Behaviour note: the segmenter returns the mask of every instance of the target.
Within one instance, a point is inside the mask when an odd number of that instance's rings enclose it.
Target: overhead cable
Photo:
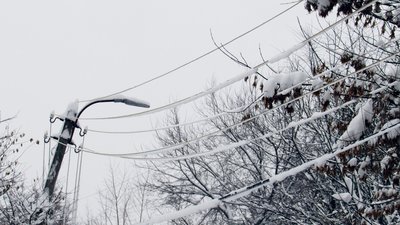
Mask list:
[[[280,107],[288,105],[304,97],[315,93],[344,80],[351,76],[364,71],[368,69],[378,65],[384,61],[388,60],[394,57],[400,53],[399,51],[382,59],[363,68],[353,72],[334,81],[328,84],[322,86],[304,94],[296,98],[294,98],[286,102],[265,111],[257,115],[251,117],[238,123],[231,125],[227,127],[193,139],[182,143],[175,144],[173,145],[155,149],[138,152],[130,153],[110,153],[107,155],[114,156],[128,156],[143,155],[159,153],[178,149],[190,144],[204,139],[215,135],[219,133],[236,127],[251,121],[265,114],[270,111]]]
[[[202,152],[184,155],[171,157],[159,157],[155,158],[151,157],[141,157],[143,158],[135,157],[131,157],[127,156],[133,154],[106,154],[97,152],[87,148],[84,148],[84,151],[94,154],[113,156],[117,156],[122,158],[138,160],[153,161],[159,161],[164,162],[182,160],[189,159],[197,157],[210,155],[225,151],[246,145],[258,140],[264,139],[287,130],[304,124],[314,120],[322,117],[338,110],[346,107],[357,102],[358,101],[352,100],[341,105],[323,112],[319,112],[312,116],[290,124],[284,128],[270,132],[264,135],[251,139],[247,140],[243,140],[226,145],[220,146],[206,152]]]
[[[241,106],[234,109],[225,110],[225,112],[222,112],[215,115],[209,116],[196,120],[188,122],[159,127],[148,129],[137,130],[125,131],[112,131],[93,129],[88,128],[87,131],[97,133],[112,134],[134,134],[141,133],[154,132],[158,131],[165,130],[177,127],[182,127],[211,120],[220,117],[224,116],[230,113],[236,113],[241,112],[245,109],[249,107],[249,105],[244,105],[246,106]],[[278,95],[281,94],[286,93],[291,90],[304,84],[323,76],[340,68],[343,65],[338,65],[321,73],[307,79],[279,92]],[[395,39],[391,39],[380,47],[384,47],[393,42],[400,40],[400,37]],[[371,54],[377,50],[373,50],[363,54]],[[329,50],[332,51],[334,50]]]
[[[156,128],[131,131],[104,131],[92,129],[86,129],[90,132],[100,133],[115,134],[131,134],[142,133],[158,131],[165,130],[177,127],[181,127],[191,125],[197,123],[208,121],[231,113],[235,113],[242,112],[244,108],[248,108],[248,105],[244,106],[241,106],[237,108],[224,111],[215,115],[210,116],[199,119],[191,122],[175,124],[167,126]],[[342,66],[337,66],[335,67],[327,70],[319,74],[309,78],[308,79],[298,83],[286,89],[279,92],[278,95],[282,93],[286,92],[307,82],[325,75],[337,69]]]
[[[285,51],[281,53],[276,55],[268,60],[261,63],[245,72],[240,74],[233,78],[205,91],[203,91],[188,97],[169,104],[145,111],[137,113],[130,114],[118,116],[102,117],[86,118],[82,118],[79,120],[100,120],[119,119],[123,118],[141,116],[151,114],[162,111],[174,108],[179,106],[193,101],[197,99],[206,95],[211,94],[236,82],[255,73],[261,67],[265,65],[277,62],[287,57],[296,51],[304,47],[307,43],[311,41],[320,35],[331,29],[337,25],[350,18],[354,15],[360,12],[373,4],[377,0],[373,0],[359,9],[355,11],[349,15],[337,21],[336,22],[304,40]]]
[[[224,47],[241,38],[270,22],[282,15],[286,13],[301,3],[304,0],[299,0],[289,7],[270,18],[260,24],[245,32],[237,36],[229,41],[224,43],[220,46],[213,49],[187,62],[175,68],[157,76],[138,84],[120,91],[101,97],[88,100],[83,100],[79,102],[88,102],[99,99],[106,98],[116,95],[121,94],[126,92],[137,88],[147,84],[161,78],[166,76],[187,66],[213,53],[217,51],[222,47]]]

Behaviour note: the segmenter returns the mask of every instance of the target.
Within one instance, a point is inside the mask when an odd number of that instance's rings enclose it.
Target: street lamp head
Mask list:
[[[144,101],[137,99],[124,97],[118,98],[118,97],[113,99],[115,103],[116,102],[119,102],[132,106],[147,108],[151,107],[150,106],[150,104]]]
[[[115,96],[108,98],[101,99],[95,100],[89,103],[80,110],[76,118],[77,121],[78,119],[85,109],[89,108],[88,107],[97,103],[104,103],[108,102],[123,103],[127,105],[139,107],[148,108],[150,107],[150,104],[144,101],[137,99],[133,98],[129,98],[121,95],[122,96]]]

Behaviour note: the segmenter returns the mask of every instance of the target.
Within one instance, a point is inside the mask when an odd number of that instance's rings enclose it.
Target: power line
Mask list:
[[[141,112],[137,113],[124,115],[120,116],[107,117],[89,118],[82,118],[79,120],[98,120],[115,119],[119,119],[123,118],[141,116],[151,114],[163,111],[174,108],[183,104],[186,104],[206,95],[213,93],[242,79],[255,73],[257,69],[250,69],[245,72],[240,74],[235,77],[220,84],[215,87],[209,89],[198,93],[180,100],[174,102],[160,107]]]
[[[92,101],[98,99],[107,98],[116,95],[121,94],[126,92],[137,88],[147,84],[161,78],[166,76],[187,66],[213,53],[217,51],[222,47],[224,47],[241,38],[261,27],[277,18],[282,15],[286,13],[301,3],[304,0],[299,0],[291,6],[282,11],[270,18],[260,24],[245,32],[239,35],[227,42],[226,42],[220,46],[213,49],[187,62],[175,68],[157,76],[136,85],[117,92],[101,97],[93,99],[79,101],[82,102],[87,102]]]
[[[303,119],[299,121],[290,123],[288,126],[279,130],[276,130],[267,134],[254,138],[250,140],[244,140],[215,148],[209,151],[205,152],[195,153],[191,154],[167,158],[163,157],[157,158],[144,157],[140,158],[136,157],[129,157],[129,155],[135,155],[133,154],[116,154],[100,153],[90,149],[86,148],[84,150],[89,153],[107,156],[114,156],[123,158],[136,160],[155,161],[159,161],[164,162],[181,160],[193,158],[203,156],[210,155],[225,151],[238,147],[246,145],[258,140],[270,137],[275,134],[280,133],[287,130],[307,123],[341,109],[357,102],[358,101],[352,100],[341,105],[323,112],[318,112],[314,113],[311,117]],[[378,93],[375,90],[374,93]],[[384,89],[379,90],[383,91]]]
[[[113,134],[130,134],[145,133],[159,131],[165,130],[177,127],[182,127],[194,124],[203,122],[214,119],[227,114],[228,113],[224,112],[215,115],[203,118],[197,120],[184,123],[175,124],[167,126],[154,128],[152,129],[135,130],[129,131],[107,131],[92,129],[88,128],[87,131],[90,132],[96,133]]]
[[[90,129],[86,129],[90,132],[100,133],[111,134],[128,134],[145,133],[149,132],[165,130],[177,127],[179,127],[191,125],[197,123],[203,122],[217,118],[231,113],[238,113],[249,107],[249,105],[245,105],[247,106],[242,106],[235,109],[228,110],[224,112],[216,114],[217,115],[210,116],[190,122],[184,123],[175,124],[167,126],[150,129],[139,130],[131,131],[105,131]],[[331,69],[325,71],[308,79],[298,83],[278,93],[279,94],[287,91],[303,84],[310,81],[310,80],[318,78],[325,75],[330,72],[334,70],[339,68],[339,66],[338,66]]]
[[[300,96],[292,99],[284,103],[267,110],[257,115],[251,117],[238,123],[231,125],[227,127],[193,139],[189,141],[165,147],[144,151],[132,153],[126,153],[122,154],[114,153],[103,153],[101,154],[112,156],[125,156],[142,155],[159,153],[173,150],[178,149],[187,145],[201,140],[207,138],[224,131],[234,128],[243,124],[251,121],[265,114],[270,111],[280,107],[288,105],[304,97],[312,94],[322,90],[332,85],[340,82],[346,79],[351,76],[364,71],[368,69],[378,65],[382,62],[390,59],[394,57],[400,53],[399,51],[382,59],[363,68],[353,72],[334,81],[328,84],[322,86]]]
[[[91,118],[82,118],[79,120],[96,120],[117,119],[140,116],[151,114],[174,108],[179,106],[193,101],[199,98],[209,94],[213,93],[234,83],[242,79],[255,73],[261,67],[267,64],[274,63],[286,58],[293,53],[303,47],[308,43],[320,35],[331,29],[337,25],[350,18],[354,15],[360,12],[371,5],[378,0],[374,0],[347,16],[339,20],[306,39],[299,43],[293,46],[287,50],[281,53],[276,55],[270,59],[259,64],[243,73],[238,75],[233,78],[205,91],[203,91],[188,97],[180,100],[160,107],[145,111],[137,113],[130,114],[118,116],[103,117]]]
[[[78,203],[80,187],[81,178],[82,168],[83,156],[83,152],[79,152],[81,153],[78,153],[77,168],[76,167],[75,181],[74,191],[73,200],[73,207],[72,222],[75,223],[76,223],[77,213],[78,207]],[[83,139],[81,146],[78,148],[82,148],[84,146],[85,138],[84,136]],[[58,142],[61,144],[64,144],[62,143]]]
[[[140,130],[132,131],[104,131],[91,129],[87,129],[88,131],[97,133],[118,134],[127,134],[144,133],[149,132],[158,131],[179,127],[191,125],[197,123],[203,122],[217,118],[231,113],[238,113],[244,111],[242,110],[249,107],[249,105],[245,105],[247,106],[242,106],[234,109],[228,110],[224,112],[197,120],[185,123],[175,124],[167,126],[157,128]],[[319,74],[309,78],[284,90],[280,91],[278,94],[288,91],[307,82],[325,75],[339,68],[341,66],[337,66],[333,68],[325,71]]]
[[[87,131],[96,133],[113,134],[132,134],[152,132],[158,131],[165,130],[177,127],[181,127],[190,125],[207,121],[232,113],[242,112],[244,109],[249,107],[249,105],[245,106],[245,105],[234,109],[224,110],[226,111],[212,116],[208,116],[200,119],[184,123],[175,124],[167,126],[162,127],[158,127],[150,129],[135,130],[127,131],[114,131],[100,130],[92,129],[88,128]],[[343,65],[339,65],[325,71],[319,74],[309,78],[284,90],[280,91],[278,95],[289,91],[310,81],[323,76],[340,68]],[[400,37],[395,39],[391,39],[380,47],[388,46],[387,45],[396,41],[400,40]],[[363,54],[371,54],[377,50],[373,50]],[[328,49],[327,50],[335,52],[334,50]]]
[[[200,140],[210,137],[218,133],[225,131],[234,127],[238,126],[266,113],[266,112],[255,116],[246,121],[241,122],[227,127],[223,129],[216,131],[210,134],[208,134],[186,142],[173,145],[167,147],[150,150],[140,152],[130,153],[100,153],[100,155],[111,156],[118,156],[131,159],[143,160],[166,161],[175,160],[171,159],[162,158],[164,159],[154,158],[145,158],[129,157],[136,155],[143,155],[159,153],[178,149]],[[247,144],[248,142],[244,143],[234,143],[226,146],[222,146],[222,147],[215,151],[215,153],[227,150]],[[209,154],[215,154],[211,151],[207,153],[203,153],[195,154],[192,158],[198,156]],[[88,151],[95,154],[99,152],[89,149],[85,149]],[[289,104],[290,103],[285,103],[278,106],[273,109]],[[308,93],[306,95],[314,93],[322,89],[317,89],[316,91]],[[271,134],[267,134],[264,138],[269,136]],[[297,100],[301,98],[300,96]],[[350,103],[345,103],[346,105]],[[282,129],[278,131],[283,131]],[[326,86],[322,87],[323,88]]]
[[[67,148],[69,151],[68,163],[67,170],[66,181],[65,188],[66,192],[68,191],[69,179],[70,167],[72,151],[70,146],[69,148],[67,145]],[[67,205],[67,201],[65,200],[63,208],[63,222],[65,225],[67,220],[66,211]]]
[[[164,162],[181,160],[193,158],[203,156],[214,154],[232,149],[238,147],[246,145],[258,140],[263,139],[270,137],[275,134],[280,133],[287,130],[304,124],[314,120],[322,117],[338,110],[346,107],[357,102],[357,101],[353,100],[345,103],[337,107],[331,109],[324,112],[321,112],[309,118],[306,118],[296,122],[295,124],[290,124],[284,128],[270,132],[264,135],[248,140],[243,140],[236,142],[232,143],[228,145],[221,146],[206,152],[195,153],[186,155],[172,157],[168,158],[164,157],[152,158],[145,157],[141,158],[125,156],[118,155],[119,157],[129,159],[139,160],[156,161],[160,161]],[[95,153],[93,154],[99,153],[89,149],[85,149],[86,152]],[[100,154],[103,155],[103,153]]]

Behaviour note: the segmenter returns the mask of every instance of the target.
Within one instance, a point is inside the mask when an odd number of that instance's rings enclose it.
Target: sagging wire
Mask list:
[[[219,50],[219,48],[217,47],[181,65],[160,75],[157,76],[138,84],[120,91],[101,97],[87,100],[83,100],[79,102],[89,102],[98,99],[106,98],[111,97],[115,95],[121,94],[126,92],[137,88],[147,84],[161,78],[166,76],[187,66],[213,53]],[[268,19],[262,23],[243,33],[237,36],[229,41],[224,43],[225,44],[221,44],[221,47],[224,47],[241,38],[261,27],[279,17],[283,15],[304,1],[305,0],[300,0],[294,3],[294,4]]]
[[[76,223],[78,206],[79,190],[80,190],[81,178],[82,171],[83,153],[85,153],[81,150],[84,148],[85,138],[85,134],[84,136],[83,134],[82,139],[83,137],[81,145],[74,150],[77,154],[78,152],[77,168],[75,178],[75,183],[73,201],[73,212],[72,221],[74,225]]]
[[[382,62],[386,60],[390,59],[400,54],[400,52],[397,52],[382,59],[363,68],[353,72],[334,81],[330,83],[317,88],[310,92],[301,95],[286,102],[265,111],[259,114],[246,119],[238,123],[229,126],[223,129],[212,132],[206,135],[201,136],[188,141],[161,148],[132,153],[119,154],[117,153],[109,155],[122,156],[137,155],[150,154],[159,153],[163,152],[177,149],[185,146],[191,143],[196,142],[216,134],[233,128],[251,121],[263,115],[264,115],[270,111],[280,107],[288,105],[304,97],[312,94],[322,90],[326,88],[342,81],[353,75],[355,75],[378,65]]]
[[[65,191],[67,195],[68,190],[69,180],[70,169],[71,157],[72,153],[71,148],[70,146],[67,146],[67,148],[69,152],[68,164],[67,169],[67,174],[65,190]],[[65,198],[65,200],[63,210],[63,224],[68,224],[66,223],[67,221],[66,211],[67,203],[67,198]]]
[[[139,157],[131,157],[128,155],[136,155],[134,154],[108,154],[96,152],[90,149],[86,148],[84,150],[89,153],[102,155],[109,156],[115,156],[123,158],[137,160],[158,161],[165,162],[181,160],[210,155],[229,150],[234,148],[243,146],[249,144],[258,140],[267,138],[271,136],[304,124],[317,119],[353,104],[357,103],[357,100],[352,100],[341,105],[323,112],[320,112],[314,116],[309,117],[296,122],[295,124],[291,124],[281,129],[273,131],[261,136],[248,140],[243,140],[226,145],[220,146],[213,149],[209,151],[179,156],[171,157],[170,158],[162,157],[158,158],[154,157],[153,158],[147,157],[137,158]]]
[[[185,98],[163,106],[142,112],[123,115],[117,116],[101,117],[85,118],[81,118],[81,120],[100,120],[119,119],[147,115],[163,111],[174,108],[179,106],[196,100],[204,96],[211,94],[236,82],[257,72],[259,68],[268,64],[274,63],[286,58],[290,55],[302,48],[308,43],[317,37],[332,29],[339,24],[340,24],[363,10],[367,8],[378,0],[372,0],[372,1],[350,14],[345,17],[340,19],[327,27],[321,30],[285,51],[281,53],[276,55],[268,60],[263,62],[243,73],[238,75],[233,78],[222,83],[214,87]]]

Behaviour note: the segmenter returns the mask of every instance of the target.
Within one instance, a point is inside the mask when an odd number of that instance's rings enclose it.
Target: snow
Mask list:
[[[132,97],[128,97],[123,95],[117,95],[111,96],[100,100],[113,100],[116,102],[123,102],[127,104],[138,105],[136,106],[146,107],[146,108],[150,107],[150,103],[146,101],[136,98]]]
[[[322,79],[318,77],[314,79],[313,79],[311,83],[312,89],[313,90],[314,90],[318,89],[322,87],[324,83]]]
[[[48,131],[45,131],[44,134],[44,140],[47,140],[49,138],[49,134]]]
[[[269,63],[274,63],[286,58],[287,58],[292,54],[303,47],[307,44],[307,41],[303,41],[293,46],[289,49],[275,56],[268,60]]]
[[[375,43],[377,47],[384,47],[385,45],[385,41],[381,39],[380,39]]]
[[[329,89],[325,91],[323,96],[322,99],[323,102],[329,101],[331,98],[332,93],[330,89]]]
[[[315,91],[323,87],[323,82],[321,83],[319,82],[323,81],[319,78],[326,75],[338,69],[343,67],[343,65],[339,65],[332,68],[305,80],[284,90],[283,90],[277,94],[285,94],[297,87],[307,82],[311,81],[312,89],[313,90]]]
[[[381,130],[384,130],[390,127],[394,127],[392,126],[400,124],[400,119],[395,119],[391,120],[386,123],[382,126]],[[392,139],[393,139],[397,138],[400,134],[400,128],[392,130],[390,130],[392,131],[387,134],[387,138]]]
[[[215,208],[219,206],[221,202],[219,199],[215,199],[193,206],[191,206],[177,212],[174,212],[158,216],[155,217],[148,221],[140,223],[136,223],[133,225],[148,225],[162,222],[180,218],[206,210],[211,208]]]
[[[64,129],[61,134],[60,137],[64,139],[70,139],[71,137],[69,136],[71,136],[69,131],[67,130],[69,129]]]
[[[400,113],[400,108],[394,108],[390,110],[389,111],[390,115],[395,116],[396,114]]]
[[[385,74],[388,76],[398,77],[400,74],[399,67],[395,65],[391,64],[385,64]]]
[[[351,194],[346,192],[347,193],[341,193],[333,194],[332,197],[338,200],[341,200],[347,203],[349,203],[352,199],[352,198]]]
[[[62,117],[68,119],[72,120],[73,121],[77,120],[76,119],[77,113],[78,115],[79,102],[80,101],[76,100],[75,101],[69,104],[65,112]]]
[[[233,143],[228,145],[220,146],[212,150],[205,152],[196,153],[173,157],[174,158],[164,158],[166,157],[160,158],[145,158],[147,157],[142,158],[138,158],[126,156],[123,156],[123,158],[139,160],[143,160],[160,161],[164,162],[181,160],[204,156],[215,154],[219,152],[221,152],[238,147],[249,144],[250,142],[245,140],[243,141],[241,141]]]
[[[331,158],[335,157],[339,154],[347,151],[367,142],[371,139],[381,136],[389,132],[394,129],[400,129],[400,123],[394,126],[370,136],[370,137],[364,139],[356,142],[341,149],[338,149],[334,152],[325,154],[313,160],[303,163],[303,164],[288,170],[279,174],[274,175],[267,179],[259,182],[255,185],[250,185],[237,190],[232,192],[229,194],[217,199],[210,200],[194,206],[191,206],[185,209],[179,211],[156,217],[146,222],[140,223],[135,224],[137,225],[144,225],[158,223],[171,220],[176,219],[196,213],[209,209],[218,207],[221,202],[230,202],[240,198],[248,195],[254,191],[264,187],[283,180],[290,176],[293,176],[310,168],[314,165],[324,163]],[[337,193],[332,196],[335,198],[346,202],[350,202],[352,198],[349,193]],[[236,193],[232,195],[231,193]]]
[[[371,160],[369,156],[368,155],[364,161],[360,163],[360,166],[358,170],[358,176],[360,177],[364,177],[365,173],[366,175],[365,169],[369,164],[370,166]]]
[[[298,84],[302,83],[307,80],[308,76],[306,73],[297,71],[296,72],[276,74],[273,74],[267,78],[269,79],[263,83],[264,87],[264,96],[267,97],[271,97],[273,96],[280,91],[282,91],[292,87]]]
[[[357,140],[361,137],[364,132],[366,128],[366,122],[370,122],[372,119],[373,114],[372,105],[372,101],[370,98],[364,105],[360,107],[358,114],[352,119],[347,128],[347,129],[342,135],[337,143],[338,148],[345,146],[348,142],[352,141]]]
[[[353,158],[350,160],[349,161],[347,164],[352,167],[358,166],[357,165],[358,161],[357,158]]]
[[[396,89],[398,91],[400,91],[400,82],[398,81],[396,81],[394,82],[390,85],[394,87],[394,89]]]
[[[50,114],[50,119],[53,119],[55,116],[55,111],[53,110]]]
[[[381,169],[384,170],[385,170],[391,159],[391,157],[387,155],[380,161],[380,163]]]
[[[348,191],[351,192],[353,191],[353,183],[352,179],[346,176],[345,175],[344,180],[345,181]]]

